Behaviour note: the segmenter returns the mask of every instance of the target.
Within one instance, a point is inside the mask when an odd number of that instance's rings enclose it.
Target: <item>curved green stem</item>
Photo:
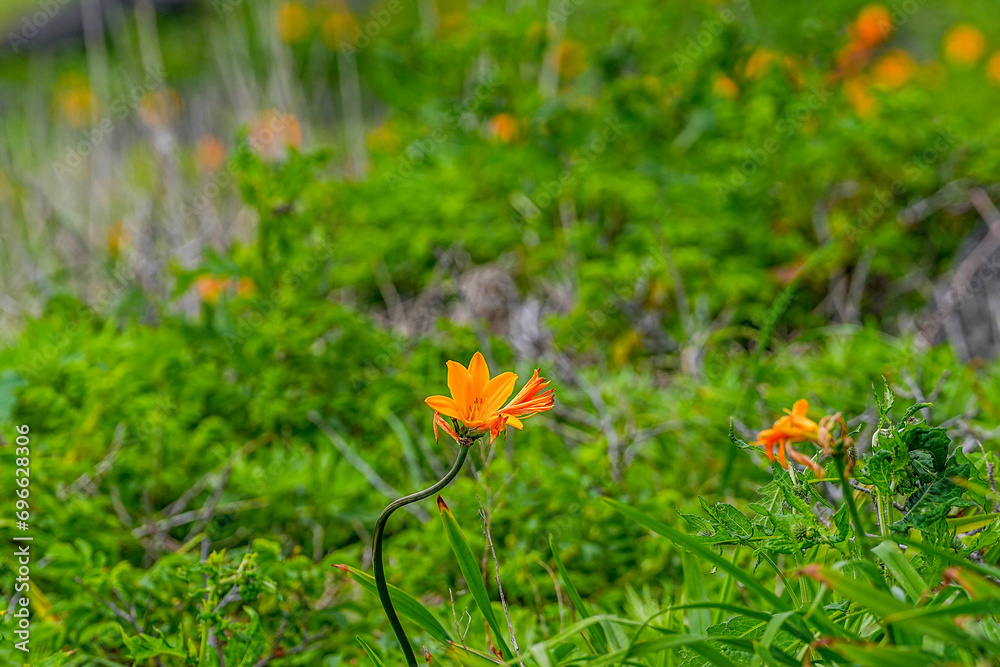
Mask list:
[[[451,470],[440,480],[432,486],[424,490],[401,498],[389,504],[378,517],[374,528],[373,545],[374,576],[379,596],[386,615],[399,641],[407,662],[407,667],[418,667],[417,661],[391,601],[385,577],[383,558],[383,535],[386,524],[391,514],[400,508],[426,498],[439,492],[457,476],[465,462],[472,441],[459,444],[460,453]]]
[[[871,555],[864,545],[866,535],[853,495],[853,490],[847,480],[844,461],[842,456],[835,456],[834,458],[843,490],[844,499],[848,506],[849,513],[854,526],[855,536],[855,545],[862,556],[867,559],[871,560]]]

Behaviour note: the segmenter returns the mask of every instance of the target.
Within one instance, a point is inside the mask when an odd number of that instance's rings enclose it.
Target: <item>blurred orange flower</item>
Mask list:
[[[401,146],[401,139],[389,123],[386,123],[377,127],[370,131],[367,137],[368,146],[372,149],[392,153],[397,152]]]
[[[351,13],[345,9],[332,12],[322,23],[321,32],[324,43],[332,50],[342,50],[351,48],[355,45],[353,33],[357,26],[357,22]]]
[[[459,441],[463,438],[477,438],[489,432],[491,443],[508,425],[518,429],[523,428],[522,420],[535,414],[551,409],[554,404],[554,390],[545,390],[549,382],[536,369],[532,377],[512,400],[502,406],[512,392],[517,378],[517,374],[506,372],[492,378],[482,353],[476,352],[467,368],[456,361],[448,361],[448,385],[451,396],[431,396],[424,400],[435,412],[435,434],[440,425],[448,435]],[[453,419],[454,428],[441,418],[442,414]]]
[[[896,89],[901,87],[909,81],[916,68],[916,64],[909,54],[901,50],[893,50],[880,58],[875,64],[872,71],[874,81],[879,87]]]
[[[809,405],[805,398],[795,402],[791,411],[786,410],[786,415],[777,419],[772,427],[761,431],[753,444],[763,447],[769,460],[774,461],[776,452],[778,462],[784,468],[789,468],[788,457],[814,471],[818,477],[822,477],[822,469],[809,457],[802,454],[789,445],[798,442],[820,442],[820,425],[807,417]]]
[[[876,110],[876,102],[874,98],[871,94],[867,82],[862,77],[852,77],[844,81],[844,90],[851,104],[859,116],[865,117],[870,115]]]
[[[973,64],[981,58],[985,50],[985,39],[982,33],[972,25],[966,24],[960,24],[949,30],[944,39],[944,52],[946,60],[953,63],[966,65]]]
[[[489,120],[489,128],[491,136],[505,143],[510,143],[516,138],[518,130],[516,121],[512,115],[508,113],[499,113]]]
[[[720,74],[713,80],[712,90],[715,95],[728,99],[735,99],[739,94],[739,89],[736,83],[728,76]]]
[[[157,128],[169,126],[175,121],[182,107],[182,102],[176,91],[168,88],[147,92],[142,98],[139,105],[139,115],[144,124],[151,128]]]
[[[276,26],[278,35],[285,43],[292,44],[300,42],[308,35],[310,25],[308,9],[300,2],[283,2],[276,11]]]
[[[236,295],[240,297],[247,297],[256,294],[257,290],[255,282],[251,279],[247,277],[241,277],[236,281],[235,286]]]
[[[216,171],[224,165],[226,158],[226,148],[222,141],[213,135],[204,135],[198,142],[195,149],[195,158],[198,165],[207,171]]]
[[[778,54],[771,50],[764,48],[756,50],[747,61],[745,68],[746,76],[751,79],[759,79],[763,77],[778,60]]]
[[[60,112],[64,120],[74,127],[80,128],[92,124],[97,120],[99,105],[96,96],[90,87],[85,77],[77,73],[71,73],[62,77],[56,84],[56,101]]]
[[[467,26],[468,22],[467,18],[463,12],[449,12],[441,17],[438,28],[438,31],[441,36],[450,36],[458,34]]]
[[[247,297],[256,294],[257,288],[253,280],[247,277],[234,278],[225,276],[202,275],[194,283],[195,288],[203,300],[210,304],[216,304],[224,293],[234,294],[239,297]]]
[[[217,303],[227,284],[226,278],[219,278],[209,275],[205,275],[198,278],[194,284],[195,288],[204,302],[211,304]]]
[[[874,4],[865,7],[859,13],[855,21],[851,26],[850,31],[853,40],[867,47],[875,46],[885,41],[892,33],[894,28],[889,10],[884,5]]]
[[[989,59],[987,66],[987,76],[995,83],[1000,84],[1000,50]]]
[[[566,79],[572,79],[582,74],[586,67],[586,51],[584,47],[581,43],[571,39],[564,39],[554,55],[555,61],[557,67],[561,78]]]
[[[127,242],[127,233],[123,225],[122,221],[116,221],[107,229],[107,246],[109,254],[114,262],[117,260],[120,254],[121,247]]]
[[[292,114],[269,110],[262,113],[249,125],[249,140],[251,147],[259,153],[264,158],[274,160],[283,159],[287,154],[289,148],[300,149],[302,142],[302,128],[297,118]]]

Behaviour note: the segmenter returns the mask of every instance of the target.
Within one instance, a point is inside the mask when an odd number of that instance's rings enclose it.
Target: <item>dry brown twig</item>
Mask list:
[[[486,543],[486,547],[492,557],[494,566],[495,578],[498,588],[499,595],[502,607],[507,621],[510,637],[515,653],[518,658],[518,664],[524,667],[523,662],[520,660],[521,656],[514,629],[502,586],[497,555],[492,539],[490,528],[492,517],[487,511],[481,499],[477,494],[477,498],[480,508],[480,517],[482,521]]]

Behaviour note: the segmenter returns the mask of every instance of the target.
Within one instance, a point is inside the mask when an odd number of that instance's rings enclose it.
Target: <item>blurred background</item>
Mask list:
[[[944,422],[964,445],[995,443],[1000,409],[1000,15],[988,0],[796,3],[778,1],[394,0],[372,2],[211,0],[4,0],[0,19],[0,442],[11,442],[14,423],[31,425],[35,543],[33,655],[60,664],[151,664],[147,644],[161,642],[160,664],[182,664],[174,651],[196,633],[204,555],[225,548],[231,561],[257,554],[260,658],[276,665],[357,665],[359,633],[389,651],[394,641],[376,600],[331,565],[370,567],[370,527],[388,500],[431,484],[451,463],[452,442],[435,443],[424,396],[446,392],[445,362],[482,350],[494,371],[541,369],[556,389],[556,409],[481,451],[445,496],[471,538],[490,525],[511,612],[527,637],[548,637],[571,620],[550,571],[549,535],[594,608],[636,613],[672,599],[680,585],[678,555],[611,516],[598,497],[624,498],[675,524],[677,511],[696,512],[699,496],[742,504],[769,475],[763,458],[731,447],[728,420],[746,440],[798,397],[872,428],[871,384],[884,376],[905,399],[932,400],[931,422]],[[432,506],[394,517],[389,534],[391,580],[446,617],[460,620],[469,601]],[[6,596],[16,575],[6,563],[0,573]]]

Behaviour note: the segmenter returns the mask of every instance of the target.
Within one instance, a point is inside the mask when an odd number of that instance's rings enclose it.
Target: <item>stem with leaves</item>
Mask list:
[[[392,513],[404,506],[417,502],[438,493],[456,477],[464,465],[470,447],[475,439],[463,439],[459,444],[459,454],[453,466],[437,483],[422,491],[401,498],[389,504],[378,517],[374,528],[373,545],[374,576],[379,597],[387,617],[399,641],[407,662],[407,667],[418,667],[415,655],[391,601],[385,577],[383,558],[383,537],[385,526]]]

